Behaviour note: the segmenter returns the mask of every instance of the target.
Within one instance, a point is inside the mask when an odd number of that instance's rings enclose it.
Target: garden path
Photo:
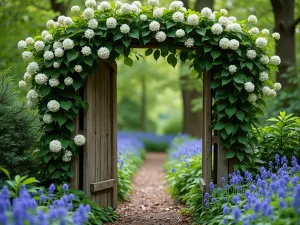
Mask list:
[[[163,225],[185,225],[190,224],[187,217],[184,216],[179,213],[183,206],[171,199],[169,195],[166,191],[167,185],[164,178],[165,176],[163,164],[167,156],[165,153],[147,153],[146,160],[133,179],[134,191],[131,197],[131,201],[122,203],[119,206],[117,210],[121,217],[113,224],[122,225]]]

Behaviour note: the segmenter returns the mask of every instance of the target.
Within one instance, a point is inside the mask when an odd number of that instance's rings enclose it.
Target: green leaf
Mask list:
[[[177,64],[177,59],[174,54],[170,54],[167,58],[167,62],[170,64],[175,68],[175,67]]]
[[[69,63],[71,61],[75,60],[78,56],[79,55],[77,51],[73,49],[68,51],[67,52],[67,62]]]
[[[199,28],[195,31],[202,36],[205,36],[206,32],[206,29],[204,28]]]
[[[236,97],[232,92],[229,96],[229,100],[231,104],[232,104],[237,101],[238,97]]]
[[[220,102],[218,102],[216,108],[217,106],[217,109],[219,112],[226,108],[228,104],[224,101]]]
[[[168,29],[176,25],[176,23],[172,21],[167,21],[166,25],[167,29]]]
[[[66,123],[67,119],[67,117],[61,116],[60,115],[57,119],[58,123],[60,127]]]
[[[87,101],[83,101],[82,100],[81,105],[85,111],[87,111],[89,107],[89,105]]]
[[[40,93],[42,97],[46,96],[50,93],[51,89],[51,87],[49,86],[42,86],[44,87],[40,89],[39,92]]]
[[[63,170],[68,171],[70,167],[70,164],[68,163],[64,163],[60,165],[60,166]]]
[[[53,164],[51,164],[48,166],[48,170],[50,174],[54,172],[56,168],[57,167]]]
[[[73,132],[75,128],[75,124],[72,122],[67,122],[66,126],[69,131],[72,132]]]
[[[89,55],[91,56],[87,56],[83,58],[85,63],[90,66],[92,67],[93,65],[94,60],[93,56]]]
[[[180,59],[183,63],[184,62],[188,59],[188,52],[184,52],[184,51],[180,53]]]
[[[44,162],[47,163],[49,162],[52,157],[52,154],[49,154],[44,157]]]
[[[220,121],[215,125],[214,129],[217,130],[222,130],[225,126],[225,124],[221,121]]]
[[[211,89],[215,89],[219,87],[221,84],[219,79],[214,79],[211,83],[210,87]]]
[[[148,56],[152,54],[153,53],[153,49],[152,48],[148,48],[145,52],[145,56]]]
[[[222,79],[222,86],[226,85],[227,84],[231,81],[232,81],[232,78],[230,77],[225,77],[223,78]]]
[[[226,159],[230,159],[234,157],[235,156],[235,152],[231,150],[229,151],[227,151],[225,157]]]
[[[62,108],[67,111],[71,108],[72,104],[72,102],[70,101],[61,101],[59,102],[61,107]]]
[[[113,37],[113,41],[115,41],[120,39],[124,36],[123,35],[121,32],[117,31],[117,33],[116,31]]]
[[[55,171],[52,175],[51,177],[52,179],[56,179],[60,177],[61,176],[61,172],[60,171]]]
[[[124,64],[130,67],[132,67],[133,63],[133,61],[130,57],[126,57],[125,59],[124,57]]]
[[[114,48],[117,53],[122,54],[124,49],[124,45],[123,45],[119,44],[121,45],[116,45]]]
[[[221,54],[221,51],[217,50],[213,50],[212,52],[211,50],[211,55],[213,58],[214,59],[218,58]]]
[[[230,106],[225,109],[226,114],[230,117],[234,115],[236,111],[236,107],[232,106]]]
[[[243,160],[245,156],[245,152],[237,152],[237,154],[236,154],[239,160],[242,161]]]
[[[153,55],[155,60],[157,61],[160,56],[160,51],[157,49],[154,53]]]
[[[74,175],[75,174],[71,171],[68,171],[67,173],[68,177],[73,177]]]
[[[133,29],[135,30],[132,30],[129,34],[130,37],[134,38],[139,39],[139,31],[137,29]]]
[[[252,70],[253,68],[253,64],[251,62],[247,62],[246,65],[249,70]]]
[[[131,40],[129,37],[124,37],[123,39],[122,37],[122,42],[126,48],[130,46]]]
[[[238,136],[238,142],[242,144],[247,145],[247,143],[248,139],[246,135],[242,136]]]
[[[225,130],[228,135],[232,133],[234,129],[234,128],[233,124],[229,123],[225,126]]]
[[[210,45],[205,45],[204,48],[204,53],[210,52],[212,48]]]
[[[142,32],[142,36],[144,37],[150,34],[150,30],[148,29],[144,29]]]
[[[190,26],[186,26],[186,28],[185,29],[187,33],[190,33],[193,29],[194,28]]]
[[[79,90],[82,84],[82,81],[78,80],[74,80],[72,86],[74,87],[75,91]]]
[[[0,170],[6,175],[9,180],[11,180],[10,174],[8,170],[0,166]]]
[[[236,116],[240,121],[244,121],[243,120],[245,117],[245,115],[243,111],[237,111],[235,115],[236,115]]]

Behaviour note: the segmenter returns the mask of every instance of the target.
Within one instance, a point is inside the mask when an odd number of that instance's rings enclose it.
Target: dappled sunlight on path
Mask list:
[[[123,225],[127,224],[140,225],[178,225],[176,224],[185,225],[190,224],[187,217],[184,216],[179,213],[183,206],[175,202],[170,197],[166,191],[167,185],[164,180],[165,172],[164,174],[163,164],[167,156],[165,153],[148,153],[145,162],[140,169],[134,178],[133,184],[134,186],[134,192],[131,198],[131,202],[121,203],[117,210],[120,214],[120,219],[114,224]]]

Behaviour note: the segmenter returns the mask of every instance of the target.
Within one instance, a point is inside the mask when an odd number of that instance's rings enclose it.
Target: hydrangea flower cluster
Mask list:
[[[90,205],[80,205],[74,212],[72,202],[74,199],[74,194],[67,194],[68,188],[68,184],[63,184],[62,189],[65,193],[60,200],[52,200],[54,192],[56,188],[54,184],[49,186],[47,197],[44,193],[42,188],[35,196],[30,195],[25,186],[22,186],[19,193],[19,197],[15,198],[12,200],[7,186],[4,186],[0,192],[0,225],[23,224],[29,224],[42,225],[47,224],[52,225],[59,224],[72,225],[70,224],[84,225],[88,220],[88,214],[91,210]],[[47,209],[45,209],[46,202],[48,202]]]

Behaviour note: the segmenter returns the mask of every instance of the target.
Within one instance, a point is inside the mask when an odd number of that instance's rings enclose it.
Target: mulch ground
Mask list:
[[[165,176],[163,164],[167,157],[165,153],[148,153],[145,162],[135,176],[133,181],[134,189],[130,202],[124,202],[119,205],[117,210],[120,215],[119,219],[113,224],[122,225],[173,225],[185,225],[190,224],[188,217],[180,214],[180,212],[183,206],[171,199],[169,195],[166,191],[167,185],[164,178]]]

